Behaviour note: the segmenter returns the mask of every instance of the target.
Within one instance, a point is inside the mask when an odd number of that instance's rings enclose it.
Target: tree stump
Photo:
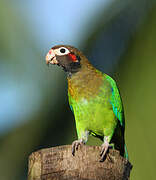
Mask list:
[[[101,147],[97,146],[83,146],[79,147],[78,151],[75,152],[75,156],[72,155],[71,149],[71,145],[64,145],[66,146],[61,146],[44,149],[38,151],[31,154],[29,158],[28,180],[128,180],[131,172],[132,166],[129,161],[120,156],[119,152],[115,150],[110,149],[104,162],[99,162],[100,158],[100,153]]]

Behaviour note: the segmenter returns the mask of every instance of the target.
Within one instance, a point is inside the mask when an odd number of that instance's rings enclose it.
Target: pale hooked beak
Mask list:
[[[59,64],[57,60],[56,61],[56,57],[53,49],[52,49],[47,53],[46,58],[46,63],[47,65],[52,64]]]

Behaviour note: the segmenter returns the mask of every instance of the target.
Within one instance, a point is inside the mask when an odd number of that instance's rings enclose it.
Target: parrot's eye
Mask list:
[[[60,51],[61,53],[65,53],[67,51],[63,48],[61,48]]]
[[[69,54],[70,53],[68,49],[64,47],[61,47],[57,49],[54,49],[54,52],[55,54],[60,56]]]

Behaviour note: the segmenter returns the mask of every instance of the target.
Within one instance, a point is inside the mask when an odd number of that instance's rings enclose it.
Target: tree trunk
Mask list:
[[[128,180],[131,172],[132,166],[129,161],[120,156],[118,151],[110,149],[104,162],[99,162],[100,158],[99,154],[100,154],[100,146],[83,146],[79,147],[78,151],[76,151],[75,156],[72,155],[71,150],[71,145],[64,145],[66,146],[61,146],[44,149],[38,151],[31,154],[29,158],[28,180]]]

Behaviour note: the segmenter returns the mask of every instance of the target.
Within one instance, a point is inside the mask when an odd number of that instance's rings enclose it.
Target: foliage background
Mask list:
[[[133,170],[131,174],[131,179],[138,180],[155,179],[155,162],[156,158],[155,153],[156,149],[155,132],[156,123],[155,119],[156,85],[156,22],[156,4],[154,0],[108,0],[64,1],[53,1],[48,0],[42,1],[37,1],[1,0],[0,5],[0,179],[5,180],[25,180],[27,172],[27,162],[29,154],[34,151],[42,148],[66,144],[71,144],[76,137],[74,118],[68,106],[66,77],[64,72],[56,67],[52,67],[48,68],[45,64],[45,55],[51,46],[58,44],[70,44],[75,46],[82,50],[90,60],[92,64],[102,71],[107,73],[115,78],[119,86],[124,104],[126,119],[126,141],[128,148],[130,159],[133,165]],[[89,144],[100,144],[101,142],[90,137]]]

